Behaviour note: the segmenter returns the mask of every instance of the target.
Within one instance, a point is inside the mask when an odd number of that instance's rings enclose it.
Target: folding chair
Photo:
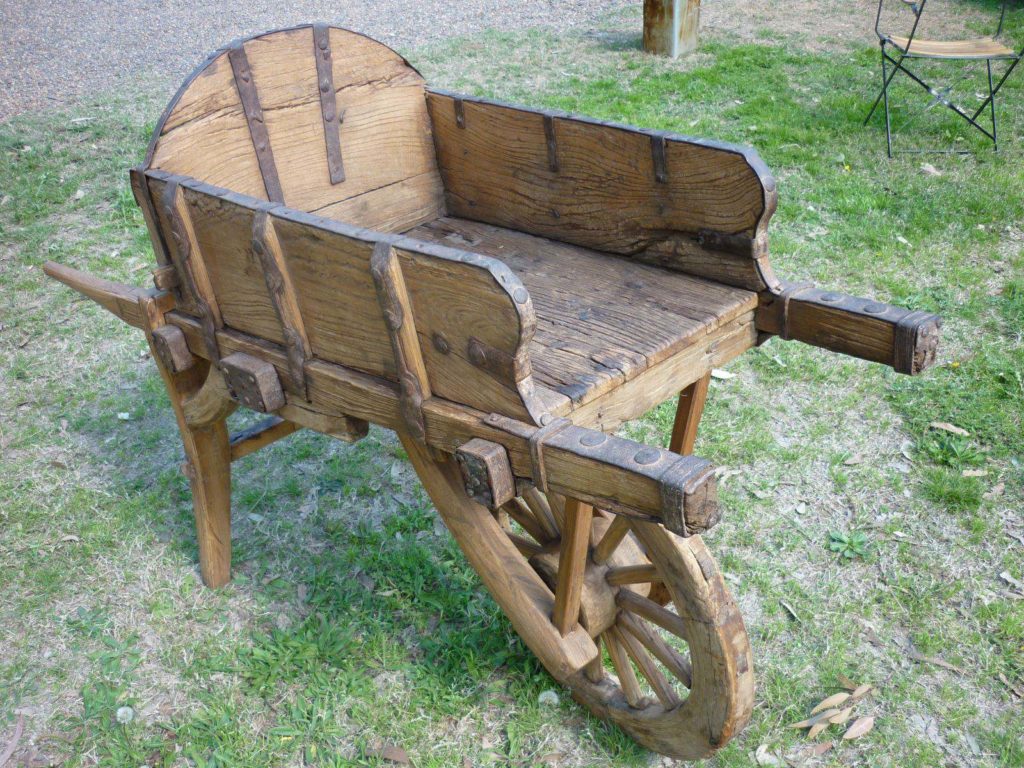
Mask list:
[[[1000,41],[1009,0],[1004,0],[995,34],[989,37],[955,41],[943,41],[914,39],[927,1],[899,0],[915,17],[908,37],[891,35],[881,30],[883,8],[887,0],[879,0],[875,29],[880,42],[882,63],[882,88],[864,122],[866,126],[877,109],[880,101],[884,102],[888,157],[893,156],[892,135],[888,88],[897,72],[901,71],[927,91],[933,98],[932,104],[944,104],[991,140],[998,152],[997,124],[995,96],[1024,55],[1024,47],[1017,53]],[[952,102],[947,96],[949,89],[939,90],[926,83],[919,75],[909,69],[906,62],[915,59],[958,61],[986,61],[989,95],[974,112],[970,113]],[[993,61],[1010,62],[1008,67],[995,85],[993,79]],[[991,115],[991,131],[981,125],[977,120],[987,106]],[[902,152],[943,151],[939,150],[898,150]]]

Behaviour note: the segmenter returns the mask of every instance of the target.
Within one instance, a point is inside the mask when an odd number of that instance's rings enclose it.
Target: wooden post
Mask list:
[[[230,531],[230,471],[231,455],[226,418],[234,404],[220,410],[212,410],[209,418],[204,421],[186,415],[186,403],[195,404],[194,398],[202,392],[210,375],[220,379],[220,374],[208,361],[198,358],[184,371],[176,374],[166,367],[159,356],[153,340],[154,331],[165,326],[164,309],[156,298],[143,296],[138,299],[142,320],[157,367],[163,379],[176,416],[185,452],[187,472],[192,492],[202,579],[207,586],[214,588],[227,584],[230,579],[231,550]]]
[[[644,0],[644,14],[643,47],[646,52],[675,58],[697,49],[699,21],[700,0]]]
[[[670,442],[669,450],[682,455],[692,455],[698,428],[705,404],[710,380],[710,372],[684,389],[679,396],[676,415]]]

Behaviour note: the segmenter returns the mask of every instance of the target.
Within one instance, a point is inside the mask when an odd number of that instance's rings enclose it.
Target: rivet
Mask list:
[[[870,302],[863,307],[863,311],[870,314],[883,314],[887,309],[887,305],[875,302]]]
[[[607,440],[607,436],[601,432],[589,431],[582,435],[579,439],[580,444],[589,447],[593,447],[602,444]]]
[[[541,425],[545,426],[551,423],[553,419],[553,415],[546,413],[541,416],[539,420]]]
[[[820,300],[826,302],[833,303],[838,301],[842,298],[841,295],[832,293],[828,293],[820,295]]]
[[[642,465],[651,464],[659,460],[661,453],[658,449],[647,447],[643,447],[633,457],[635,462]]]
[[[443,335],[437,332],[435,332],[432,337],[432,341],[434,346],[437,351],[443,354],[448,354],[450,351],[450,345]]]
[[[529,295],[525,287],[520,286],[514,290],[512,295],[515,302],[519,304],[524,304],[529,299]]]

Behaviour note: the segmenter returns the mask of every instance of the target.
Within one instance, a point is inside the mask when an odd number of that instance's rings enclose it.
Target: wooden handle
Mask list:
[[[816,288],[808,284],[782,283],[780,291],[763,295],[756,319],[758,330],[893,367],[899,373],[914,375],[931,366],[935,360],[942,318],[930,313],[910,310],[883,303]]]
[[[96,302],[127,323],[142,329],[143,323],[139,302],[140,297],[155,295],[155,291],[116,283],[99,278],[82,271],[47,260],[42,269],[46,275],[61,282]]]

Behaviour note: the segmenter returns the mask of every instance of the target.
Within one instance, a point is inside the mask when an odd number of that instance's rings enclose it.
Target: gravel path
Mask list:
[[[405,52],[422,44],[486,29],[518,29],[529,26],[548,25],[564,29],[584,25],[606,10],[629,5],[639,0],[396,0],[295,0],[271,3],[266,0],[206,0],[202,3],[187,0],[0,0],[0,123],[18,113],[79,102],[99,92],[145,87],[165,88],[170,93],[207,53],[237,36],[319,19],[358,30]]]

